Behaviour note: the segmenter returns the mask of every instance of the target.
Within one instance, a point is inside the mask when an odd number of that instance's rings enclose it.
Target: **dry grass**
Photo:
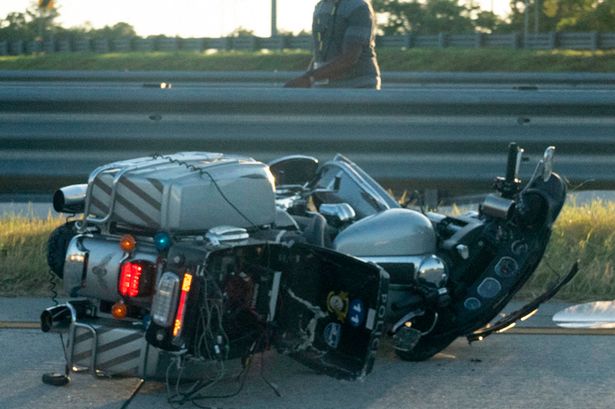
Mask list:
[[[24,214],[7,214],[0,216],[0,295],[8,296],[27,295],[48,295],[48,282],[49,278],[46,257],[47,238],[53,229],[64,222],[63,218],[49,216],[45,219],[38,219],[26,213]]]
[[[522,290],[519,296],[528,297],[536,295],[557,277],[554,271],[565,274],[576,259],[580,259],[580,271],[575,279],[560,291],[557,298],[578,301],[586,300],[615,299],[615,203],[596,200],[586,205],[566,204],[555,226],[551,241],[544,259],[535,274]],[[7,214],[0,216],[0,295],[48,295],[48,268],[46,264],[46,243],[49,233],[57,226],[64,222],[63,218],[49,216],[45,219],[38,219],[24,215]]]
[[[565,206],[556,223],[552,237],[544,259],[536,272],[523,289],[520,295],[529,297],[536,294],[556,277],[553,271],[563,274],[567,272],[575,260],[579,260],[580,271],[574,279],[558,293],[558,298],[577,301],[588,300],[615,300],[615,203],[596,200],[588,204],[578,205],[571,203]]]

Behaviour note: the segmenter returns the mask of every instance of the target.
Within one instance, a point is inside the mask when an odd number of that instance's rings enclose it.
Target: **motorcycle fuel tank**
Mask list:
[[[431,254],[436,251],[436,236],[432,225],[428,218],[418,212],[407,209],[390,209],[356,222],[341,232],[334,241],[334,247],[337,251],[360,257],[365,256],[407,256]]]

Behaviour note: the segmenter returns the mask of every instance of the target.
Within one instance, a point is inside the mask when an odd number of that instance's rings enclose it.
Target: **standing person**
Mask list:
[[[321,0],[314,9],[312,29],[314,44],[314,54],[307,71],[302,75],[286,83],[285,87],[300,87],[367,88],[380,89],[380,72],[375,51],[375,15],[369,0]]]

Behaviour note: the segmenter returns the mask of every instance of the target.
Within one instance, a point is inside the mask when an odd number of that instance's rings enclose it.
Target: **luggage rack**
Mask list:
[[[151,156],[151,160],[127,166],[121,170],[116,162],[100,166],[91,173],[88,179],[88,184],[86,192],[86,200],[84,209],[85,221],[82,228],[85,232],[86,223],[90,223],[100,225],[104,225],[109,222],[114,212],[116,201],[118,185],[122,177],[128,173],[133,171],[142,170],[167,163],[173,163],[168,160],[175,155],[165,156],[156,154]],[[96,178],[103,173],[113,169],[118,169],[118,171],[114,176],[112,184],[109,207],[107,214],[103,216],[95,216],[91,214],[91,204],[92,192]],[[193,154],[182,159],[182,162],[201,160],[205,159],[210,160],[215,159],[214,155],[221,155],[217,154],[204,156],[204,155]],[[108,231],[108,225],[106,230]]]

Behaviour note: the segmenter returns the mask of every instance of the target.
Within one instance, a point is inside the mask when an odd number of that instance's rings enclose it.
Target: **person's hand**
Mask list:
[[[311,83],[310,78],[304,75],[284,83],[284,87],[289,88],[310,88],[312,84]]]

